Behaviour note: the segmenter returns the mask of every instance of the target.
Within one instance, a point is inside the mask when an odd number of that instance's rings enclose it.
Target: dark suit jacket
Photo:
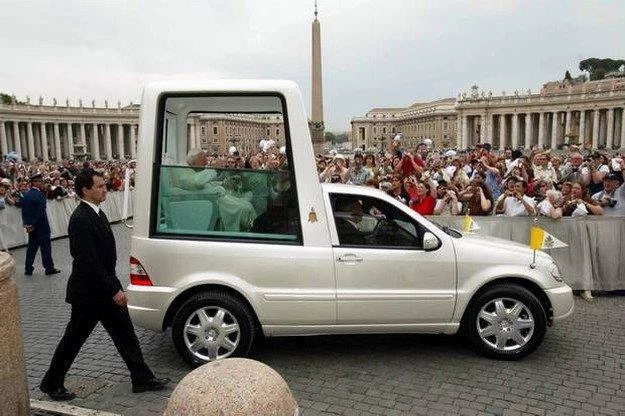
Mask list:
[[[68,232],[70,243],[70,253],[73,259],[72,271],[68,282],[66,299],[67,303],[89,306],[96,306],[113,302],[112,298],[123,287],[116,276],[115,268],[116,264],[116,249],[114,237],[109,225],[102,220],[88,204],[81,202],[70,217]]]
[[[22,217],[23,225],[33,225],[36,233],[50,234],[51,232],[46,211],[46,198],[43,192],[33,186],[25,194],[22,201]]]

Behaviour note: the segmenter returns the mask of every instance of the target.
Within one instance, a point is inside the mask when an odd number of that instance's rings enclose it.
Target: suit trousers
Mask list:
[[[129,370],[133,384],[140,383],[151,379],[155,376],[145,362],[127,308],[119,306],[111,300],[110,304],[99,306],[86,306],[72,305],[71,318],[66,328],[65,333],[55,351],[49,369],[43,379],[41,384],[52,389],[64,386],[65,377],[68,371],[83,345],[99,321],[112,339],[114,344]]]
[[[48,233],[39,232],[36,230],[28,233],[28,242],[25,263],[25,272],[32,272],[34,268],[33,265],[38,249],[41,248],[42,263],[46,271],[54,270],[54,265],[51,253],[51,235]]]

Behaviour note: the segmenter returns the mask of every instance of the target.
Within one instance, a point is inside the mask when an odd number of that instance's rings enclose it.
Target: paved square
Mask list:
[[[353,415],[625,415],[625,297],[603,296],[590,303],[576,299],[576,311],[572,318],[549,329],[543,344],[534,354],[519,362],[493,361],[478,356],[462,338],[447,336],[383,335],[267,339],[252,357],[269,365],[283,376],[291,388],[305,416],[334,414]],[[47,400],[37,387],[68,321],[70,308],[64,301],[66,284],[71,265],[67,238],[53,241],[53,256],[62,273],[53,277],[44,276],[38,255],[35,274],[30,277],[22,276],[25,248],[11,250],[17,264],[16,278],[20,292],[27,369],[32,398]],[[154,393],[132,394],[127,369],[104,330],[99,324],[70,369],[68,384],[91,379],[83,394],[71,403],[79,406],[134,416],[162,414],[172,389]],[[170,332],[156,333],[137,328],[137,332],[146,360],[158,376],[173,378],[172,387],[191,370],[177,355],[172,344]],[[118,273],[123,284],[127,284],[130,229],[118,224],[113,226],[118,245]]]

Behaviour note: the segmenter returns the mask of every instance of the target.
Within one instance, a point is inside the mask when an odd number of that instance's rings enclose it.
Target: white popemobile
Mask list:
[[[156,82],[145,89],[142,97],[133,232],[130,263],[129,310],[136,325],[160,331],[172,326],[173,343],[186,362],[196,365],[226,357],[247,355],[257,336],[387,333],[455,333],[461,330],[484,355],[513,360],[528,355],[541,344],[548,325],[573,313],[573,297],[552,257],[540,251],[534,260],[530,247],[488,237],[466,236],[433,223],[379,190],[363,187],[319,183],[306,115],[298,87],[290,81],[251,80],[209,81]],[[246,153],[256,152],[261,141],[275,140],[250,162],[265,169],[235,169],[223,159],[197,164],[196,155],[227,152],[231,144]],[[194,166],[187,162],[187,155],[192,155]]]

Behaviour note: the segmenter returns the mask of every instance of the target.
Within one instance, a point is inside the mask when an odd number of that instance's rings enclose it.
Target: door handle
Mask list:
[[[363,258],[353,254],[347,254],[346,255],[338,256],[336,261],[348,263],[362,262]]]

